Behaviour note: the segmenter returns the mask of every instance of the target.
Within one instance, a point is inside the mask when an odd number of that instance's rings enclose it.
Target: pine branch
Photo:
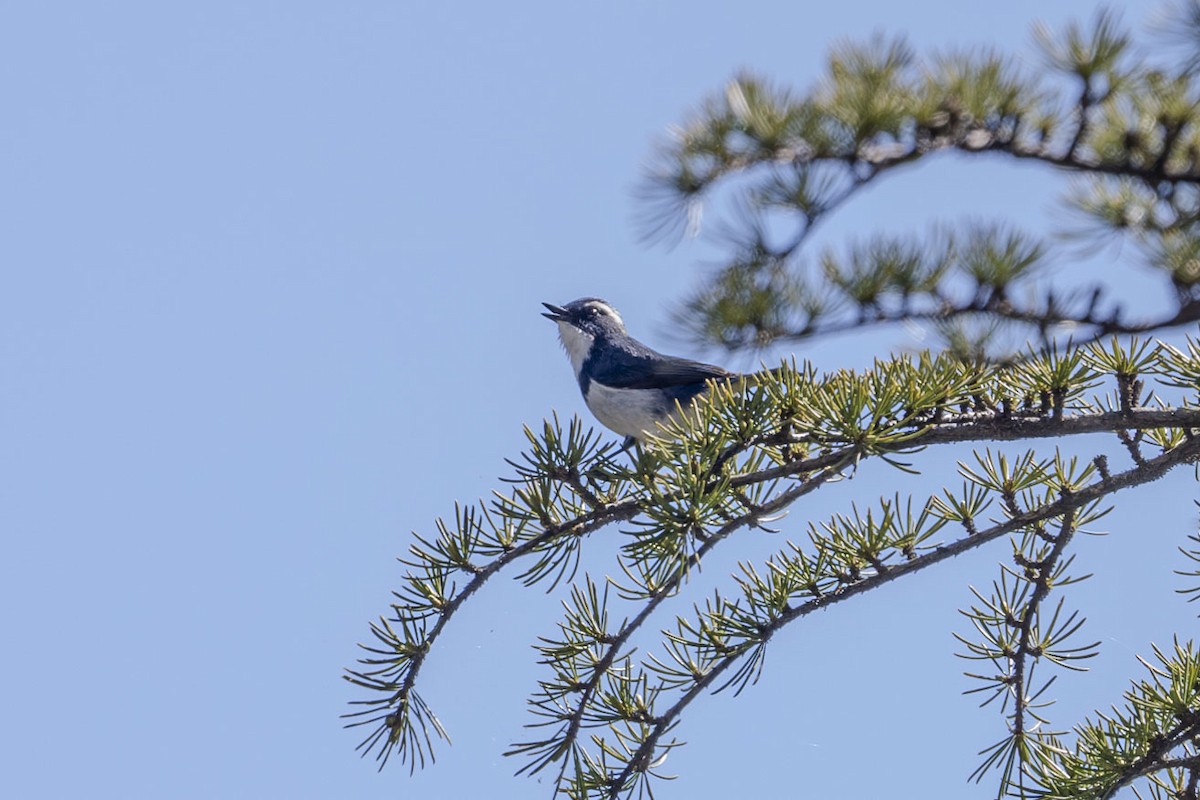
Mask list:
[[[632,522],[643,530],[624,547],[628,574],[639,584],[622,592],[649,605],[616,635],[607,634],[602,603],[591,592],[580,595],[563,643],[548,642],[542,652],[564,669],[534,706],[559,729],[550,739],[518,745],[516,751],[533,755],[532,771],[572,755],[598,769],[578,743],[581,730],[595,722],[649,725],[648,698],[662,691],[630,672],[619,651],[703,557],[738,528],[758,525],[806,493],[871,457],[909,470],[893,456],[935,445],[1069,436],[1105,431],[1134,431],[1173,453],[1200,427],[1200,408],[1140,408],[1141,373],[1155,373],[1164,384],[1200,389],[1200,343],[1189,343],[1187,351],[1134,343],[1128,349],[1116,344],[1038,357],[1011,369],[976,368],[944,358],[900,358],[861,375],[844,371],[821,377],[785,367],[756,382],[718,384],[654,446],[640,451],[629,466],[617,465],[597,435],[573,421],[567,434],[549,421],[517,466],[516,487],[510,497],[497,496],[493,510],[458,509],[454,526],[438,522],[439,537],[416,540],[394,618],[371,626],[380,643],[346,679],[383,696],[359,703],[367,708],[349,716],[376,727],[360,747],[385,762],[394,751],[415,766],[431,754],[429,732],[446,738],[439,723],[414,689],[426,657],[450,619],[491,576],[523,559],[536,560],[520,576],[528,583],[562,579],[587,534],[613,522]],[[846,520],[830,531],[836,547],[849,547],[847,568],[831,578],[840,591],[870,573],[893,574],[883,550],[894,547],[905,559],[916,558],[921,525],[879,538],[856,530],[873,525],[869,513],[865,522]],[[752,607],[778,609],[786,583],[775,574],[770,592],[750,572],[742,586]],[[1107,373],[1121,386],[1119,410],[1104,411],[1081,396]],[[715,610],[740,627],[738,653],[753,642],[757,623],[732,606]],[[898,503],[885,509],[881,534],[896,524]],[[743,687],[752,673],[740,668],[730,680]],[[969,515],[959,515],[968,534],[978,534]],[[1017,515],[1011,490],[1005,490],[1006,506]],[[559,703],[570,695],[576,701],[566,711]]]
[[[1061,516],[1091,504],[1115,492],[1159,479],[1171,469],[1200,457],[1200,440],[1193,440],[1127,471],[1101,479],[1087,487],[984,530],[933,550],[879,574],[866,577],[857,583],[784,611],[762,631],[761,638],[764,643],[785,626],[814,612],[832,606],[976,548],[1019,529]],[[646,771],[653,762],[661,739],[676,723],[684,710],[742,658],[742,651],[722,659],[696,682],[667,711],[655,717],[648,733],[630,755],[624,768],[611,778],[608,798],[617,800],[638,774]]]
[[[625,623],[619,631],[605,642],[605,650],[595,664],[592,675],[581,685],[571,687],[579,693],[573,704],[574,708],[563,722],[563,727],[546,740],[517,743],[505,755],[529,754],[537,756],[518,772],[535,774],[557,760],[563,761],[555,783],[561,788],[572,750],[576,747],[586,713],[601,682],[633,635],[647,622],[660,605],[677,591],[690,569],[696,566],[719,544],[739,529],[756,524],[757,520],[787,507],[801,497],[810,493],[839,475],[844,467],[855,460],[851,454],[843,452],[840,461],[823,468],[813,476],[801,479],[801,484],[781,493],[773,499],[743,516],[733,519],[707,537],[704,543],[670,579],[657,587],[639,613]]]
[[[1155,797],[1194,798],[1200,767],[1197,754],[1200,743],[1200,655],[1191,642],[1183,644],[1177,641],[1170,655],[1154,646],[1155,663],[1139,658],[1151,677],[1134,683],[1124,694],[1125,704],[1075,726],[1075,747],[1069,748],[1054,739],[1035,761],[1035,777],[1043,787],[1036,795],[1044,800],[1107,800],[1139,779],[1146,779]]]
[[[750,74],[738,75],[665,145],[645,187],[651,230],[671,233],[683,219],[694,227],[706,197],[732,198],[737,210],[722,232],[733,248],[729,259],[675,315],[700,342],[736,349],[831,334],[868,324],[988,322],[1021,327],[1050,346],[1048,331],[1063,325],[1081,329],[1076,341],[1179,327],[1200,320],[1200,273],[1193,264],[1200,221],[1200,147],[1197,73],[1186,69],[1174,72],[1131,63],[1132,38],[1110,13],[1099,13],[1088,30],[1072,24],[1060,36],[1039,30],[1040,46],[1052,70],[1030,73],[997,52],[918,58],[901,39],[844,45],[831,55],[826,80],[802,97]],[[922,249],[932,257],[899,266],[890,260],[855,265],[856,286],[840,283],[825,260],[824,280],[798,258],[815,226],[880,177],[945,151],[980,156],[988,154],[1043,164],[1063,173],[1088,176],[1091,194],[1079,193],[1072,203],[1098,223],[1102,235],[1129,237],[1178,292],[1178,306],[1134,322],[1098,287],[1063,304],[1051,288],[1024,277],[1019,279],[1045,301],[1021,304],[1012,299],[1014,273],[1000,281],[945,262],[937,242]],[[1044,78],[1055,73],[1073,83],[1070,102]],[[972,276],[978,281],[973,295],[955,294]]]
[[[1098,307],[1104,292],[1097,287],[1087,308],[1075,311],[1056,305],[1041,309],[1023,308],[1006,299],[1002,301],[990,297],[982,301],[972,298],[961,302],[943,301],[940,308],[918,311],[909,307],[894,309],[872,308],[858,319],[808,325],[800,329],[772,334],[771,342],[796,342],[820,336],[831,336],[860,330],[865,327],[904,323],[944,323],[986,315],[1007,321],[1029,325],[1042,332],[1061,326],[1086,328],[1086,332],[1073,333],[1073,345],[1082,346],[1118,335],[1135,335],[1175,328],[1197,322],[1200,318],[1200,302],[1188,302],[1172,312],[1137,322],[1125,321],[1118,306],[1100,314]],[[757,346],[761,344],[755,337],[727,339],[721,343],[729,349]]]

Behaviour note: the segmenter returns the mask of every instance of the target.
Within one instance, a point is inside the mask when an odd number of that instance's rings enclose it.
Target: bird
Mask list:
[[[718,366],[659,353],[630,336],[619,312],[609,303],[597,297],[584,297],[561,306],[542,302],[548,312],[541,314],[557,324],[559,337],[573,369],[586,405],[600,423],[625,438],[623,449],[627,449],[653,435],[661,434],[660,427],[707,390],[710,381],[734,378],[739,376]]]

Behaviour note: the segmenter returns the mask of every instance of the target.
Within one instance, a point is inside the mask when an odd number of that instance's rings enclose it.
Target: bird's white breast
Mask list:
[[[616,433],[641,439],[647,435],[661,433],[657,425],[668,418],[669,414],[665,414],[661,391],[653,389],[619,389],[607,386],[591,380],[585,400],[590,410],[601,423]]]

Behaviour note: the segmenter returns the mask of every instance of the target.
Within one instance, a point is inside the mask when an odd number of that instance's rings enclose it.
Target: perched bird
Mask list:
[[[706,390],[708,380],[737,377],[721,367],[658,353],[630,336],[618,311],[602,299],[590,297],[576,300],[563,306],[543,303],[549,312],[542,315],[557,323],[560,338],[573,368],[586,404],[595,417],[608,428],[626,437],[626,448],[656,432],[659,425]]]

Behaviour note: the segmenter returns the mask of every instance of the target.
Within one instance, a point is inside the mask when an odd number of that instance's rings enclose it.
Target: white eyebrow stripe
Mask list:
[[[616,319],[623,327],[624,325],[623,320],[619,313],[612,307],[605,303],[592,301],[587,304],[587,307],[593,308],[601,313],[609,315]]]

